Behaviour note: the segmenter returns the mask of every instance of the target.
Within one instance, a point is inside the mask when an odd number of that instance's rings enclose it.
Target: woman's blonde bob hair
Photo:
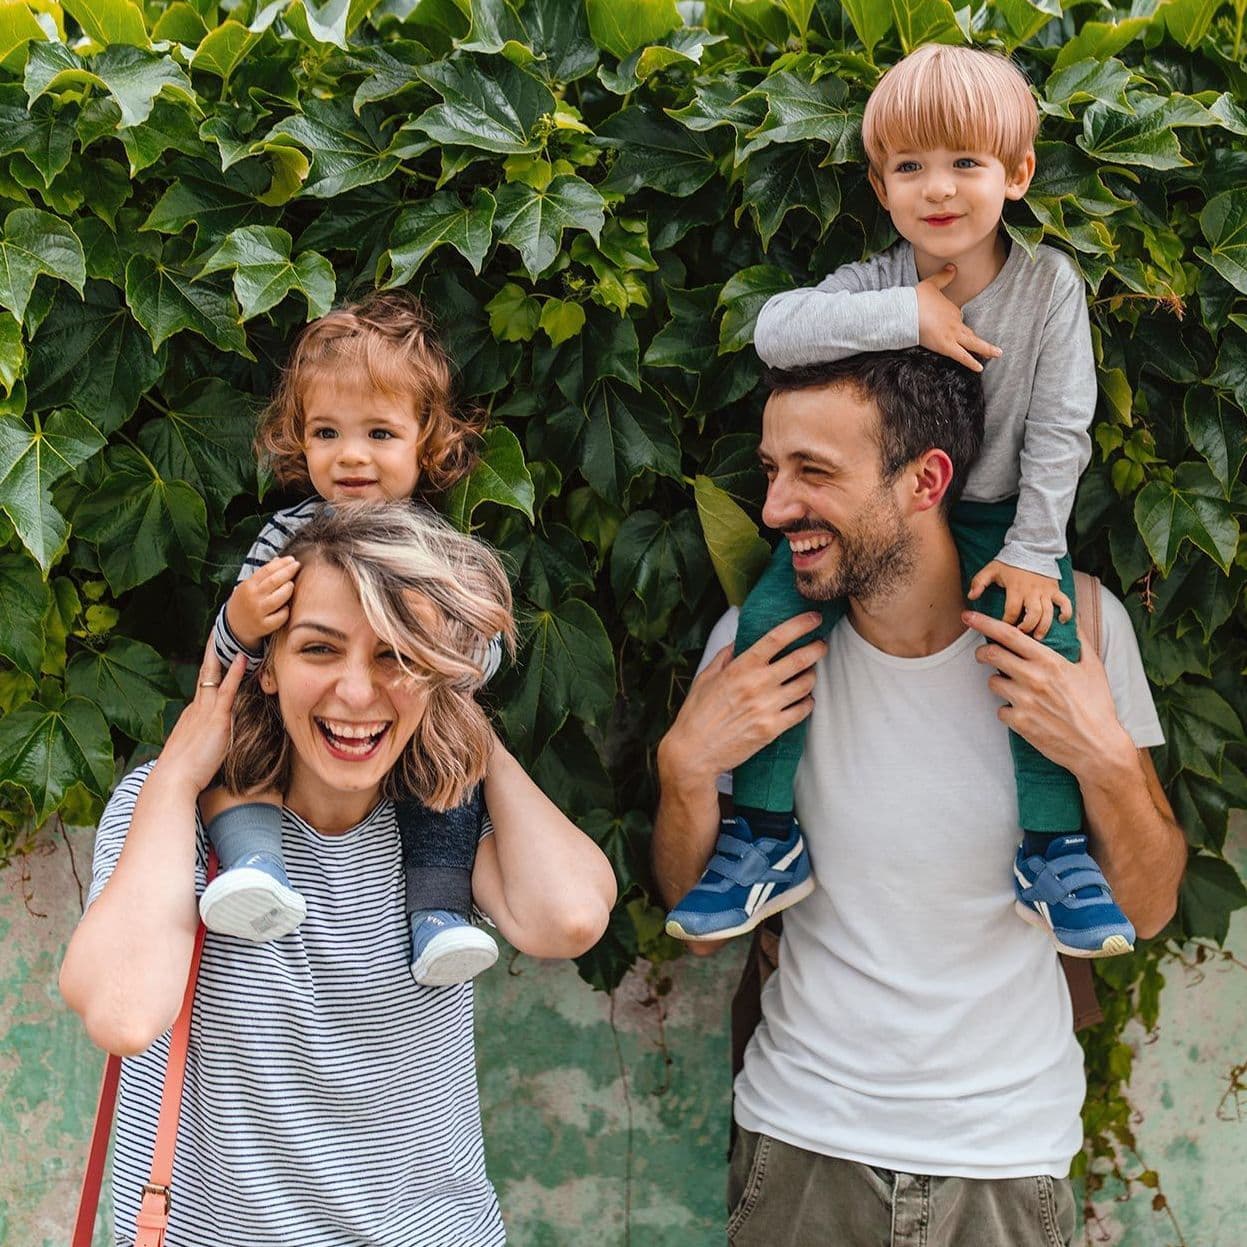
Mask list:
[[[428,693],[425,709],[413,736],[383,784],[383,796],[392,800],[413,797],[438,812],[460,805],[484,776],[493,738],[488,719],[474,696],[486,679],[485,661],[495,637],[513,652],[515,633],[509,581],[496,556],[483,543],[460,533],[427,509],[403,501],[385,504],[363,503],[326,507],[288,542],[283,553],[298,559],[304,572],[312,564],[333,568],[349,581],[375,634],[399,656],[404,678],[418,682]],[[243,681],[234,707],[232,744],[223,768],[224,785],[233,793],[288,786],[293,751],[276,696],[263,692],[259,675],[272,671],[274,653],[283,641],[283,630],[271,637],[259,672]]]
[[[863,143],[872,170],[880,175],[890,153],[942,149],[991,152],[1011,174],[1032,150],[1040,121],[1036,104],[1023,73],[1006,56],[976,48],[928,43],[909,54],[884,74],[867,101],[862,126]]]

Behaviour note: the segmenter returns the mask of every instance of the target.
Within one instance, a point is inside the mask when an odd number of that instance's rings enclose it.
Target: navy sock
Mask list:
[[[1081,830],[1054,832],[1039,832],[1024,830],[1023,835],[1023,848],[1026,856],[1046,856],[1047,849],[1056,838],[1063,836],[1081,834]]]
[[[755,839],[765,838],[784,839],[788,837],[794,814],[793,810],[777,812],[754,807],[737,805],[734,812],[745,820],[752,831]]]

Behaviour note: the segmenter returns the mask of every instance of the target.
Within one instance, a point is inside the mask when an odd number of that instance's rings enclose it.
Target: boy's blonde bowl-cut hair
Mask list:
[[[454,409],[452,365],[436,334],[430,317],[420,301],[403,290],[374,291],[311,322],[298,335],[274,397],[262,415],[256,440],[257,450],[269,463],[282,486],[306,486],[309,482],[303,450],[305,434],[304,395],[317,376],[358,374],[378,392],[410,398],[420,423],[419,494],[432,496],[450,488],[473,468],[485,419],[480,411]]]
[[[887,71],[873,90],[866,105],[862,127],[863,144],[873,173],[880,175],[890,153],[940,148],[991,152],[1011,174],[1033,148],[1039,124],[1038,111],[1025,76],[1007,57],[987,50],[930,43],[915,50]]]
[[[303,567],[317,564],[335,569],[350,583],[375,634],[399,656],[404,678],[417,682],[426,692],[425,709],[413,736],[383,784],[383,796],[392,800],[414,797],[433,810],[443,811],[460,805],[484,775],[494,740],[490,724],[475,695],[484,683],[486,655],[495,636],[513,653],[515,632],[510,584],[498,559],[484,543],[459,532],[428,509],[409,502],[349,503],[324,509],[293,536],[282,552],[297,558]],[[234,705],[231,743],[221,772],[226,788],[238,794],[266,787],[284,790],[289,782],[292,748],[276,695],[264,692],[259,676],[272,669],[273,657],[284,636],[284,627],[270,639],[258,674],[243,681]]]

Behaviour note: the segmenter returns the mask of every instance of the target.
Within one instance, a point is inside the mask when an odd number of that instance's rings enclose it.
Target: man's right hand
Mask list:
[[[258,650],[263,639],[278,630],[287,621],[294,580],[300,565],[293,557],[282,556],[268,562],[250,577],[236,585],[226,605],[226,617],[230,630],[239,644],[252,653]]]
[[[660,747],[660,767],[673,773],[713,778],[736,767],[789,728],[806,719],[813,709],[814,666],[827,652],[826,642],[815,640],[776,660],[776,655],[818,626],[821,617],[816,613],[803,613],[771,630],[740,656],[733,657],[731,646],[725,646],[693,681],[686,699]]]
[[[962,309],[942,292],[957,277],[956,265],[948,264],[942,270],[919,282],[916,288],[918,302],[919,344],[932,351],[946,356],[976,372],[983,372],[983,365],[977,357],[998,359],[1002,354],[1001,349],[981,338],[964,323]]]

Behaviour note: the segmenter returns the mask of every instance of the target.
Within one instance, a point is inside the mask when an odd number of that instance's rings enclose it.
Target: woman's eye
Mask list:
[[[300,653],[306,655],[312,655],[317,656],[333,653],[333,648],[323,643],[309,643],[301,648]]]

